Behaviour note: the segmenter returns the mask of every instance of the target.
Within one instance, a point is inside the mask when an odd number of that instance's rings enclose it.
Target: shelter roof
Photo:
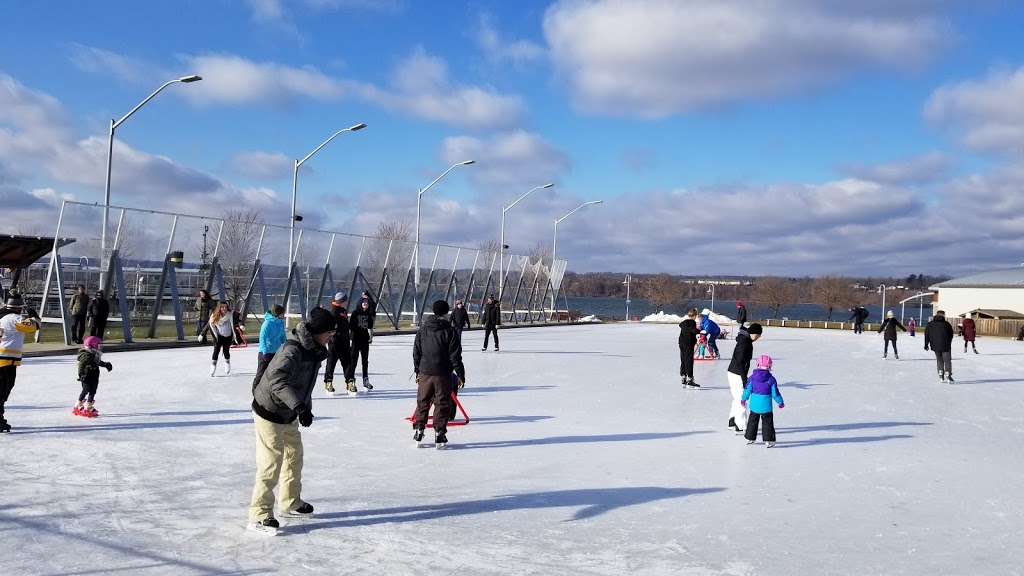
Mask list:
[[[972,316],[976,316],[980,318],[1003,319],[1024,319],[1024,314],[1012,310],[998,309],[976,309],[961,315],[962,316],[968,315]]]
[[[946,288],[1024,288],[1024,266],[1014,268],[991,271],[945,281],[930,287],[931,290]]]
[[[0,267],[15,269],[24,268],[50,253],[55,245],[55,238],[48,237],[7,235],[0,235]],[[76,242],[75,238],[59,238],[56,245],[60,247]]]

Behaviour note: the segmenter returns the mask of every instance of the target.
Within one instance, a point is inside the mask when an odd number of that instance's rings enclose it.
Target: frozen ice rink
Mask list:
[[[722,361],[696,363],[701,391],[680,389],[676,325],[630,324],[501,330],[501,354],[479,351],[482,332],[466,333],[467,387],[460,396],[473,422],[449,429],[450,450],[414,449],[408,417],[414,406],[410,336],[378,337],[371,348],[371,382],[377,387],[370,395],[325,397],[320,386],[315,394],[313,426],[302,431],[306,457],[302,497],[317,507],[314,520],[285,521],[277,538],[245,530],[255,468],[250,387],[256,363],[256,347],[233,351],[233,374],[208,377],[210,348],[105,354],[115,371],[101,374],[97,420],[70,415],[79,390],[73,356],[28,359],[22,367],[6,413],[15,431],[0,438],[0,572],[7,574],[437,574],[924,575],[1024,574],[1024,399],[1024,342],[980,337],[980,355],[963,355],[960,340],[954,342],[954,385],[942,384],[922,339],[899,334],[901,360],[882,359],[882,339],[875,334],[767,327],[754,352],[772,354],[786,409],[776,411],[779,445],[769,450],[726,431],[730,398],[725,375],[734,342],[722,341]]]

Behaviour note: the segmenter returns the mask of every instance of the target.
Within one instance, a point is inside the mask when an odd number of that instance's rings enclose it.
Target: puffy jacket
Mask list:
[[[693,348],[697,342],[698,331],[695,320],[687,318],[682,321],[679,325],[680,329],[680,333],[678,339],[678,344],[680,349]]]
[[[975,340],[976,336],[976,324],[973,319],[968,317],[963,320],[961,324],[962,328],[962,336],[965,341],[971,341]]]
[[[107,367],[110,363],[102,361],[102,352],[84,348],[79,351],[77,358],[77,364],[78,380],[86,384],[94,384],[98,382],[99,376],[99,367]]]
[[[447,376],[453,372],[457,374],[461,379],[465,380],[465,370],[462,359],[462,348],[461,343],[450,323],[446,319],[435,317],[425,319],[414,340],[413,359],[415,373],[419,374]]]
[[[259,354],[274,354],[287,340],[283,320],[274,316],[268,311],[264,314],[264,321],[261,327],[259,337]]]
[[[469,315],[465,308],[465,304],[461,307],[456,306],[454,310],[451,313],[451,324],[458,329],[470,327],[470,320]]]
[[[953,328],[942,315],[936,315],[927,324],[925,330],[925,349],[930,349],[936,352],[950,352],[954,335]]]
[[[753,343],[746,329],[740,329],[737,334],[736,341],[730,364],[728,368],[728,372],[742,376],[745,382],[749,373],[751,360],[753,355]]]
[[[0,366],[20,365],[22,357],[24,341],[24,335],[36,332],[40,327],[40,322],[33,318],[28,318],[16,312],[8,312],[0,320]]]
[[[501,325],[501,319],[500,306],[498,302],[485,305],[483,316],[483,323],[485,327],[492,327]]]
[[[76,293],[70,298],[69,305],[69,313],[73,316],[83,316],[87,314],[89,305],[89,295],[81,293]]]
[[[747,320],[747,311],[744,305],[740,304],[737,308],[737,323],[740,327],[745,324]]]
[[[713,336],[718,337],[721,331],[720,327],[713,321],[709,317],[705,317],[700,326],[701,330],[705,331],[709,336]]]
[[[751,412],[763,414],[772,412],[772,400],[781,405],[785,403],[778,389],[777,381],[769,370],[759,368],[755,370],[747,382],[742,395],[741,400],[745,401],[749,400],[749,408]]]
[[[298,408],[305,406],[312,410],[312,394],[321,364],[328,354],[326,348],[318,346],[308,328],[308,323],[302,322],[292,332],[294,338],[289,340],[277,351],[253,392],[252,408],[255,413],[266,420],[281,424],[288,424],[296,419]]]
[[[907,329],[895,318],[887,318],[879,328],[878,331],[880,333],[884,331],[885,333],[884,339],[893,341],[897,340],[897,334],[896,329],[898,328],[906,333]]]
[[[104,298],[102,299],[94,298],[90,303],[88,307],[88,316],[94,319],[101,320],[107,320],[110,309],[109,301]]]
[[[196,301],[194,305],[194,309],[199,312],[199,318],[204,319],[208,319],[216,306],[216,302],[212,297],[207,297],[205,300],[200,297]]]

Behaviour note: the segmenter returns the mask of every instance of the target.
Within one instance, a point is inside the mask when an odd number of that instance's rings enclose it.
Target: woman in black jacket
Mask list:
[[[885,332],[884,338],[885,344],[883,358],[887,358],[887,353],[890,341],[892,342],[892,346],[895,358],[899,359],[896,343],[897,337],[896,329],[898,328],[906,333],[906,328],[894,316],[893,312],[889,311],[885,320],[880,327],[878,331],[880,333]]]
[[[680,374],[682,378],[682,386],[685,388],[699,388],[700,386],[694,380],[693,374],[694,360],[694,350],[697,343],[697,339],[699,331],[696,324],[695,319],[697,312],[695,308],[691,308],[687,316],[679,325],[680,331],[678,339],[681,360],[680,369]]]
[[[110,307],[109,303],[105,298],[102,290],[98,290],[94,299],[89,303],[88,314],[90,321],[90,335],[99,337],[101,340],[105,340],[105,329],[109,315]]]

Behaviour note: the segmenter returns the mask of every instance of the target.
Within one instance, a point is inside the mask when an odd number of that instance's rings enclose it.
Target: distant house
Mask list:
[[[933,285],[929,289],[934,292],[933,311],[944,310],[948,319],[981,310],[1000,311],[1005,319],[1009,314],[1024,312],[1024,266],[1001,270],[991,271],[946,281]]]

